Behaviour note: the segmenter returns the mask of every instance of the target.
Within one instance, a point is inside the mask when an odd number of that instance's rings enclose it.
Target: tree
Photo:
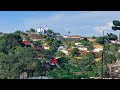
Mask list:
[[[53,30],[49,30],[51,29],[47,30],[47,34],[50,35],[52,35],[54,33]]]
[[[23,33],[25,32],[18,30],[13,33],[20,35],[21,34],[25,34]]]
[[[56,46],[57,48],[60,44],[60,42],[56,39],[54,39],[52,43],[52,45]]]
[[[31,27],[30,32],[34,32],[36,31],[32,28]]]
[[[37,53],[33,51],[34,50],[30,47],[23,47],[22,45],[22,41],[21,37],[17,34],[13,33],[5,35],[1,37],[0,38],[0,78],[3,79],[14,79],[19,78],[19,75],[24,72],[27,72],[28,76],[40,75],[42,71],[40,73],[40,70],[41,62],[37,60],[36,55],[37,57]]]
[[[107,33],[109,40],[117,40],[119,38],[114,34],[110,33],[110,34]]]
[[[61,34],[59,33],[53,33],[54,36],[59,36]]]
[[[35,46],[40,46],[41,45],[41,41],[34,41],[31,43]]]
[[[29,33],[34,33],[35,31],[35,29],[31,28],[32,29],[25,31]]]
[[[120,30],[120,26],[119,28],[120,24],[120,22],[117,20],[113,20],[113,24],[112,28],[114,31],[119,30]]]
[[[56,57],[62,57],[66,55],[62,52],[60,50],[59,52],[58,50],[55,54]]]
[[[108,36],[104,36],[104,37],[101,36],[97,38],[96,41],[98,43],[103,44],[109,42],[109,37]]]
[[[98,38],[94,36],[91,38],[96,39]]]
[[[12,49],[12,48],[15,49],[17,46],[24,46],[22,45],[22,40],[20,36],[15,34],[8,34],[8,35],[4,35],[3,37],[0,38],[0,45],[1,47],[0,47],[1,52],[3,52],[7,54],[9,50]],[[2,46],[1,45],[2,45]]]
[[[115,55],[111,54],[106,54],[105,59],[106,57],[105,61],[106,59],[106,63],[113,64],[115,63],[117,59],[116,59]]]
[[[51,48],[49,49],[51,52],[55,52],[57,50],[56,46],[53,45],[49,47]]]
[[[78,52],[79,52],[78,48],[74,48],[74,49],[70,51],[70,57],[74,57],[77,56]]]

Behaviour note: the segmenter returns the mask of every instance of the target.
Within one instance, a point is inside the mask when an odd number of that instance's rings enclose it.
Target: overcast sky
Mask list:
[[[0,32],[3,32],[8,33],[13,32],[17,30],[25,31],[31,28],[38,29],[36,28],[41,27],[45,28],[46,25],[55,32],[58,32],[62,34],[63,35],[65,35],[70,31],[72,35],[89,36],[98,36],[102,35],[102,31],[105,30],[106,30],[105,33],[111,33],[118,34],[120,31],[112,31],[111,28],[113,19],[114,20],[120,20],[120,11],[0,11]]]

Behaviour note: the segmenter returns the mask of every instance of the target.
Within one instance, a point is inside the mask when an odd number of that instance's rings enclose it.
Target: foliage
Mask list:
[[[78,48],[73,48],[70,52],[70,57],[74,57],[77,56],[78,52],[79,52]]]
[[[30,28],[32,29],[25,31],[31,33],[36,31],[34,30],[36,29]]]
[[[31,43],[35,46],[40,46],[41,45],[41,41],[34,41]]]
[[[60,50],[59,52],[58,50],[55,54],[56,57],[62,57],[66,55],[62,52]]]
[[[110,33],[110,34],[107,33],[109,41],[110,40],[117,40],[119,38],[114,34]]]
[[[112,28],[114,31],[119,30],[120,30],[120,26],[119,28],[120,24],[120,22],[117,20],[113,20],[113,25],[115,26],[112,26]]]

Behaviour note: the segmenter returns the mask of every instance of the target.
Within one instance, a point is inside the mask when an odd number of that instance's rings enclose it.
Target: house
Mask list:
[[[83,51],[82,54],[83,55],[88,54],[88,52],[87,51]]]
[[[69,55],[69,54],[68,50],[59,50],[62,51],[65,55]]]
[[[43,41],[44,40],[42,36],[37,34],[30,34],[28,35],[31,40],[34,41]]]
[[[94,60],[97,61],[98,61],[102,59],[102,57],[99,57]]]
[[[80,51],[88,51],[87,47],[83,45],[81,45],[77,47]]]
[[[94,47],[93,52],[98,52],[103,50],[103,46],[98,44],[94,45],[93,44],[93,49]]]
[[[49,61],[50,64],[52,65],[56,65],[58,62],[56,58],[54,58],[54,59]]]
[[[58,41],[62,41],[63,40],[63,36],[57,36],[55,37]]]
[[[47,31],[41,27],[40,26],[37,30],[38,33],[41,34],[46,34]]]
[[[87,40],[91,42],[95,42],[97,40],[92,38],[93,37],[87,37]]]
[[[116,41],[112,40],[109,41],[112,43],[116,43]]]
[[[81,39],[82,37],[78,35],[74,35],[69,37],[72,39]]]
[[[75,43],[76,46],[78,46],[82,44],[78,42],[79,43]]]
[[[70,38],[70,35],[64,35],[63,38]]]
[[[50,48],[49,45],[43,45],[44,49],[49,49]]]
[[[28,41],[23,41],[21,42],[25,45],[30,45],[32,44]]]
[[[99,52],[103,50],[102,48],[97,48],[93,49],[93,52]]]
[[[68,47],[66,46],[59,46],[58,48],[58,52],[60,50],[62,50],[66,48]]]
[[[113,44],[120,44],[120,41],[115,40],[117,41],[111,40],[109,41]]]

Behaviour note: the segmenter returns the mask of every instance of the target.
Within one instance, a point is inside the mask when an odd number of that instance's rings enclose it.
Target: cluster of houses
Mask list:
[[[78,42],[76,42],[74,47],[73,45],[71,48],[69,48],[66,46],[60,46],[58,47],[58,51],[62,51],[64,54],[68,56],[69,55],[71,50],[74,48],[78,48],[82,53],[83,54],[87,54],[89,51],[87,47]],[[88,38],[86,39],[89,40],[90,42],[94,42],[97,40],[92,38],[93,37],[84,37],[77,35],[73,35],[69,36],[71,35],[67,35],[61,36],[59,35],[55,37],[56,39],[62,41],[63,39],[70,40],[80,40],[84,38]],[[34,51],[35,50],[48,49],[49,51],[50,47],[47,43],[43,44],[41,45],[43,46],[39,46],[35,47],[28,41],[26,41],[25,36],[26,35],[19,35],[23,38],[23,42],[22,43],[26,44],[24,45],[29,45],[33,46]],[[35,41],[44,41],[44,38],[40,35],[36,33],[29,33],[28,35],[30,39],[30,40]],[[97,43],[95,43],[93,44],[93,48],[92,52],[95,54],[103,50],[103,46]],[[115,43],[120,44],[120,42],[118,41],[111,41],[111,43]],[[103,57],[99,57],[94,60],[98,61]],[[120,53],[120,50],[119,51]]]
[[[87,47],[78,42],[77,42],[74,44],[76,45],[70,48],[67,48],[67,46],[60,46],[58,47],[58,51],[62,51],[64,54],[68,56],[70,53],[70,51],[74,48],[78,48],[81,52],[82,50],[82,54],[87,54],[89,51]],[[29,45],[33,46],[33,49],[36,50],[42,50],[44,47],[44,49],[48,49],[49,51],[50,46],[46,43],[41,46],[37,46],[35,48],[32,43],[28,41],[25,40],[25,35],[19,35],[23,38],[23,42],[22,43],[26,44],[24,45]],[[66,35],[62,36],[57,36],[56,38],[59,40],[67,39],[74,40],[79,40],[84,38],[84,37],[77,35],[69,36],[71,35]],[[28,35],[30,39],[30,40],[35,41],[44,41],[44,38],[40,35],[36,33],[32,33],[28,34]],[[99,44],[93,44],[93,49],[94,47],[93,52],[95,53],[99,52],[103,50],[103,46],[102,46]],[[87,37],[87,38],[90,42],[94,42],[97,40],[92,38],[93,37]]]

